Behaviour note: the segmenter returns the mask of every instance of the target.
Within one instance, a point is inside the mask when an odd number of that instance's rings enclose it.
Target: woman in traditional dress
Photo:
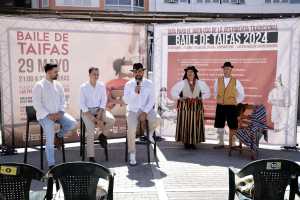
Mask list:
[[[205,141],[204,133],[205,135],[204,122],[204,111],[203,104],[202,100],[210,97],[210,90],[207,84],[203,81],[199,80],[197,73],[199,71],[193,66],[189,66],[184,69],[185,73],[183,79],[174,85],[171,90],[171,94],[173,98],[178,100],[177,105],[178,114],[177,112],[176,138],[176,141],[183,143],[186,149],[196,149],[195,145],[201,142]]]

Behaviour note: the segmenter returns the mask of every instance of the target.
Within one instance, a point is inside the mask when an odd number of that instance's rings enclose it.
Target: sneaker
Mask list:
[[[137,164],[136,159],[136,154],[134,153],[130,153],[129,158],[129,163],[131,166],[135,166]]]
[[[104,134],[100,134],[98,138],[99,140],[99,142],[102,147],[102,148],[106,149],[107,147],[107,138]]]

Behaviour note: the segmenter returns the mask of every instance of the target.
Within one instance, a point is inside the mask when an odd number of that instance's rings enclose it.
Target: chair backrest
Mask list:
[[[5,164],[0,164],[0,199],[11,200],[28,200],[29,198],[29,194],[31,182],[33,179],[41,181],[44,176],[44,173],[38,169],[32,166],[27,164],[15,163],[3,163]]]
[[[270,159],[266,160],[260,160],[252,162],[246,166],[242,170],[241,168],[240,172],[236,175],[241,178],[252,174],[254,181],[254,200],[283,200],[287,186],[294,181],[298,181],[298,177],[300,173],[300,166],[296,163],[292,161],[279,159]]]
[[[108,169],[101,165],[96,163],[84,162],[69,162],[58,165],[53,168],[48,172],[54,179],[59,181],[62,186],[65,200],[79,200],[83,199],[96,200],[96,194],[97,186],[99,178],[104,179],[108,181],[107,196],[107,200],[113,200],[113,192],[114,174]]]
[[[26,106],[26,111],[27,121],[29,122],[33,122],[37,121],[36,114],[36,112],[33,106]]]

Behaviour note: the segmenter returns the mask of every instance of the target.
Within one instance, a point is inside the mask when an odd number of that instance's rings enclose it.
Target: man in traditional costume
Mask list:
[[[215,120],[214,128],[217,128],[219,143],[215,148],[224,148],[224,131],[225,123],[226,121],[229,128],[229,146],[232,147],[232,143],[233,137],[235,132],[238,127],[238,121],[237,119],[238,115],[236,106],[244,100],[244,89],[240,81],[235,78],[231,75],[232,69],[235,67],[229,62],[225,62],[223,66],[222,65],[224,76],[219,77],[214,84],[214,96],[216,97],[217,101]]]

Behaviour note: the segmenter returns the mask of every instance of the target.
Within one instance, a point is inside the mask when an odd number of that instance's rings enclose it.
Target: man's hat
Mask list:
[[[133,69],[129,71],[132,71],[133,72],[141,69],[146,70],[141,63],[134,63],[133,65]]]
[[[196,66],[188,66],[184,69],[186,73],[188,70],[191,70],[195,72],[196,73],[199,71],[194,67]]]
[[[229,67],[234,68],[234,66],[230,63],[232,62],[225,62],[222,67],[222,68]]]

